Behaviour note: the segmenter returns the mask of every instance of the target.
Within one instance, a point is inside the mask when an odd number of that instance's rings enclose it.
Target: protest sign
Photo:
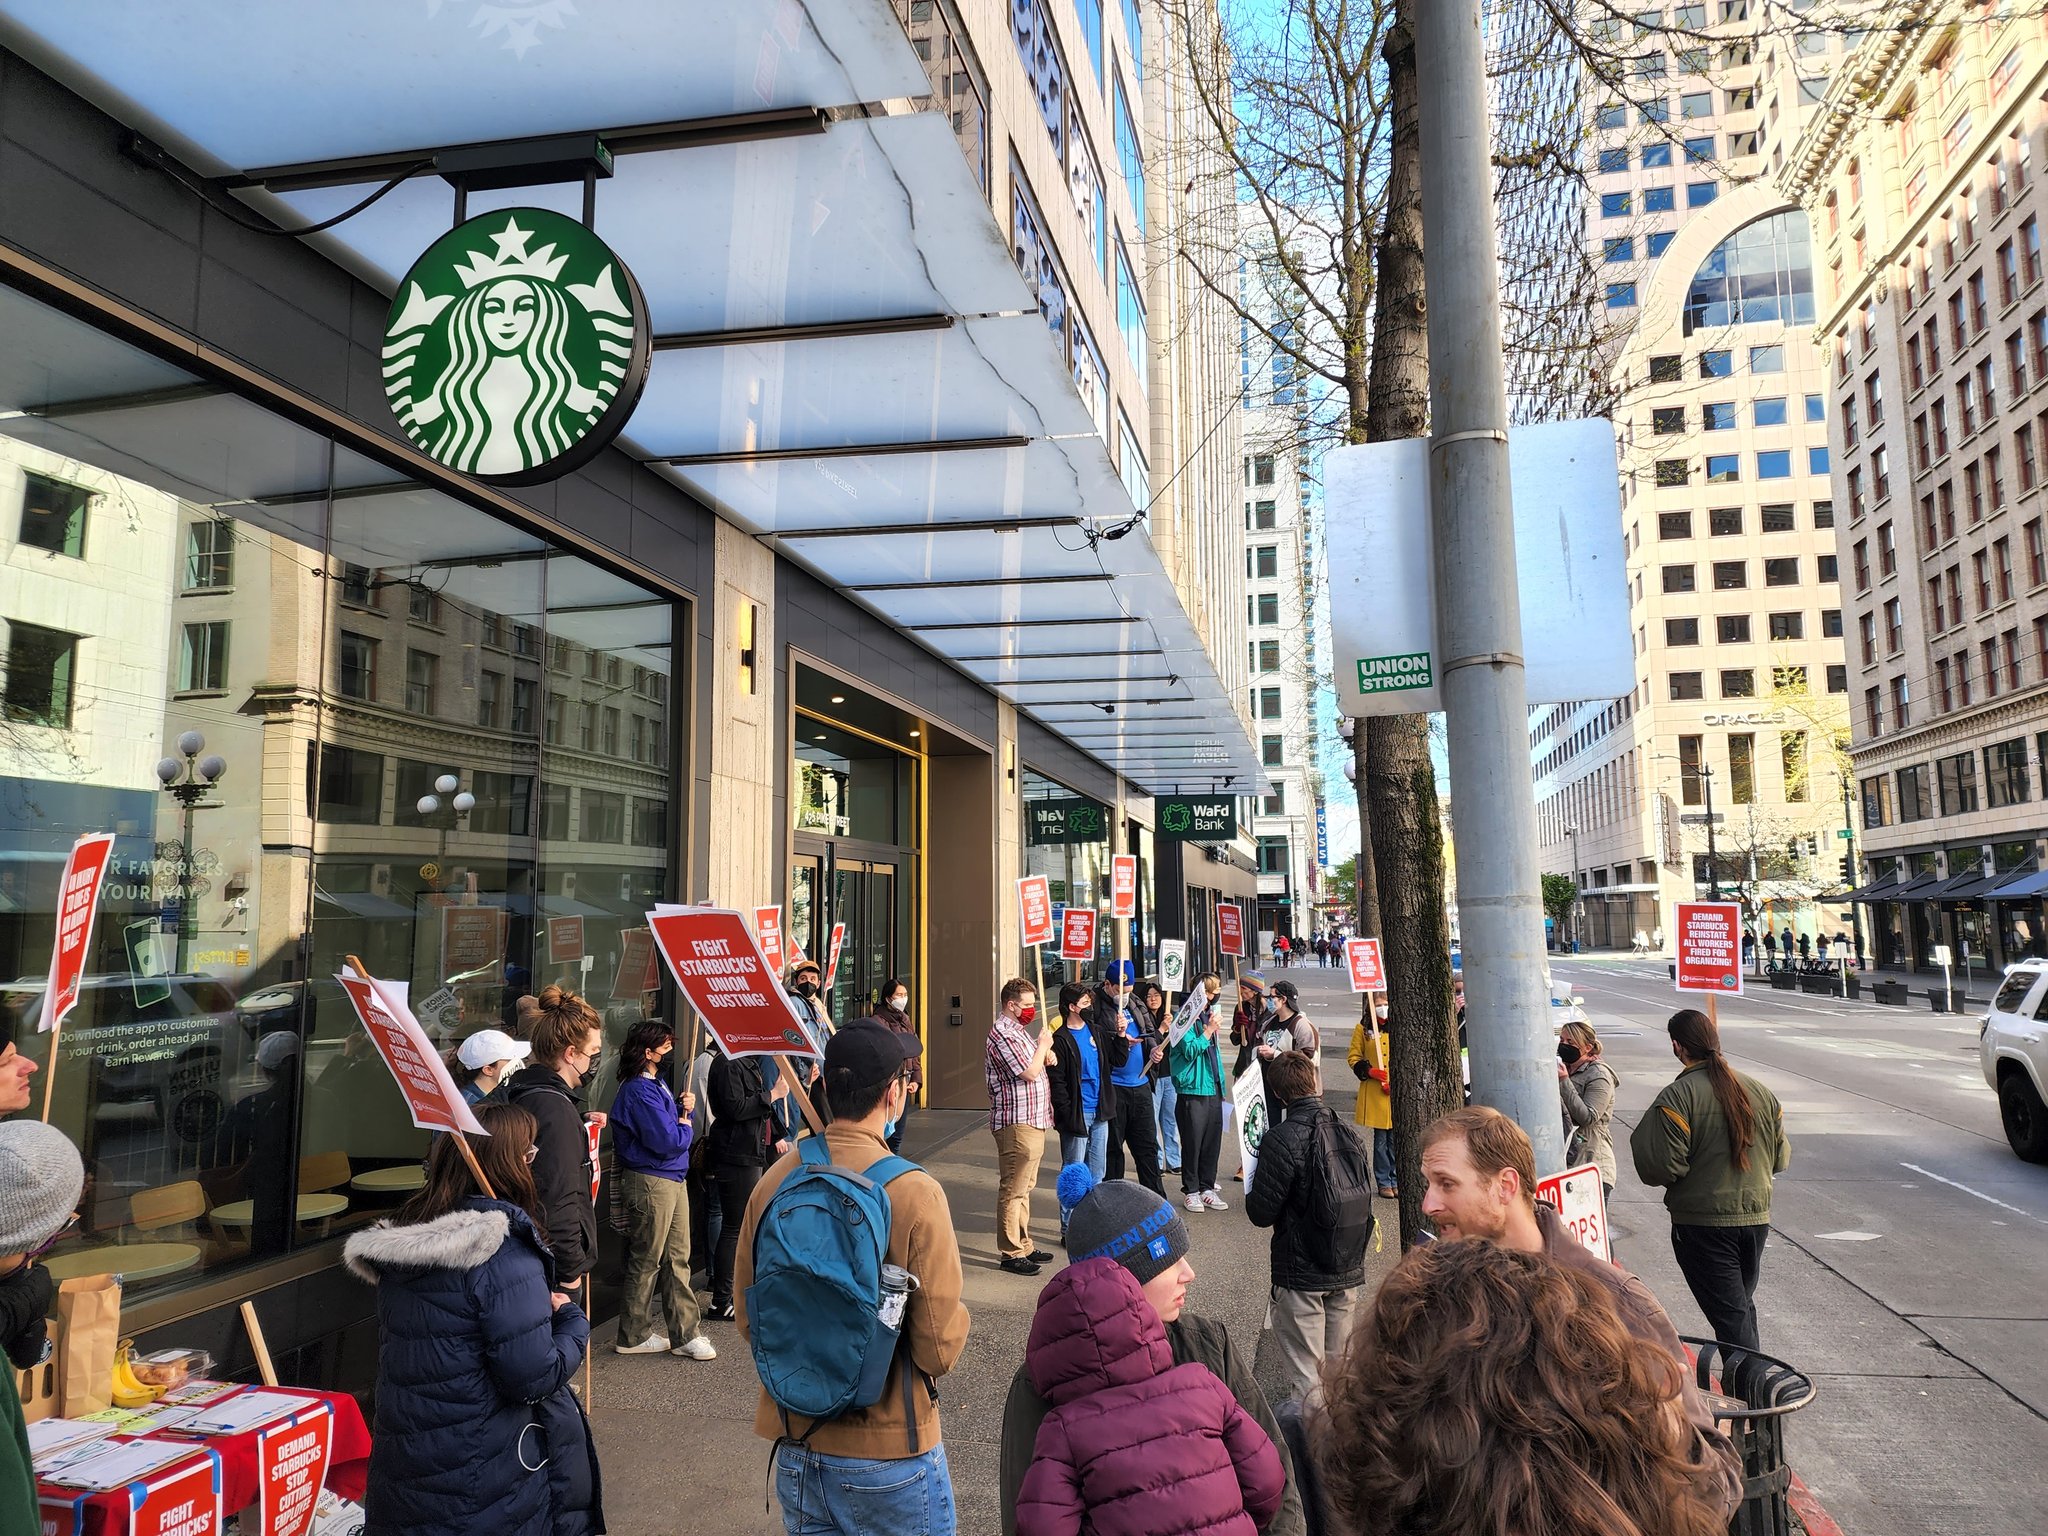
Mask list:
[[[494,975],[503,958],[505,911],[502,907],[450,905],[441,908],[441,977],[449,978],[485,973]]]
[[[1052,942],[1057,935],[1047,876],[1027,876],[1018,881],[1018,896],[1020,909],[1021,944],[1026,947],[1036,947]]]
[[[1242,908],[1227,901],[1216,908],[1219,952],[1226,957],[1241,958],[1245,955],[1243,919]]]
[[[201,1460],[180,1463],[176,1469],[128,1486],[133,1509],[128,1529],[132,1536],[219,1536],[222,1521],[219,1453],[204,1449]]]
[[[624,931],[620,937],[621,948],[611,988],[611,999],[616,1002],[637,1002],[645,993],[655,990],[659,981],[654,943],[651,933],[645,927]]]
[[[1233,1082],[1232,1101],[1239,1138],[1242,1169],[1246,1188],[1250,1188],[1254,1175],[1258,1151],[1267,1127],[1267,1108],[1263,1085],[1263,1073],[1258,1063],[1254,1063]]]
[[[591,1197],[594,1203],[598,1198],[602,1175],[600,1144],[603,1128],[602,1122],[586,1121],[586,1132],[588,1147],[588,1159],[591,1171]]]
[[[580,916],[551,917],[546,922],[551,963],[558,965],[580,961],[585,955],[584,919]]]
[[[822,1053],[811,1040],[771,972],[760,946],[740,912],[708,907],[654,911],[648,918],[658,952],[691,1006],[697,1010],[721,1050],[729,1057],[752,1054],[818,1056]]]
[[[1583,1165],[1539,1180],[1535,1192],[1536,1199],[1551,1206],[1579,1242],[1603,1261],[1612,1262],[1601,1172],[1597,1165]]]
[[[823,980],[823,990],[828,996],[832,989],[844,939],[846,926],[842,921],[834,924],[830,934],[827,963]]]
[[[1679,991],[1739,996],[1742,991],[1742,968],[1740,962],[1741,913],[1737,903],[1679,903],[1676,910],[1676,986]]]
[[[115,845],[112,833],[82,835],[73,845],[65,864],[56,904],[55,927],[45,1003],[38,1025],[39,1032],[56,1031],[79,1000],[105,870]]]
[[[1158,949],[1161,987],[1169,997],[1184,991],[1187,978],[1187,944],[1185,940],[1161,940]]]
[[[1110,917],[1117,919],[1128,919],[1136,916],[1137,887],[1137,859],[1135,855],[1113,855],[1112,860]]]
[[[779,977],[784,972],[785,961],[781,906],[777,905],[757,908],[754,914],[755,932],[765,960],[772,974]]]
[[[258,1440],[259,1536],[305,1536],[310,1530],[329,1464],[333,1426],[333,1410],[324,1401],[289,1421],[261,1430]]]
[[[1074,961],[1087,961],[1095,955],[1097,914],[1093,908],[1068,907],[1064,910],[1060,953],[1063,960]]]
[[[1386,986],[1379,939],[1355,938],[1346,942],[1345,951],[1354,993],[1385,991]]]
[[[336,977],[401,1091],[415,1126],[430,1131],[458,1130],[471,1134],[486,1134],[454,1082],[442,1058],[411,1013],[397,985],[368,978],[351,962],[352,969]]]

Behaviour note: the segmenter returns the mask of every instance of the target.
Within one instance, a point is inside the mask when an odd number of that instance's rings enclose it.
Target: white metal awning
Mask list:
[[[594,228],[632,268],[646,296],[657,344],[648,384],[620,445],[1147,791],[1266,789],[1266,773],[1142,526],[1113,541],[1098,534],[1132,518],[1132,503],[946,115],[909,109],[931,86],[889,0],[606,0],[605,5],[490,7],[459,0],[310,7],[255,0],[0,0],[0,40],[284,225],[334,217],[439,149],[550,134],[601,133],[617,158],[594,192]],[[454,219],[453,189],[426,171],[312,242],[384,291]],[[127,432],[133,452],[178,452],[179,413],[233,411],[230,402],[191,398],[92,423],[95,438]],[[467,215],[533,205],[581,217],[581,184],[469,192]],[[245,495],[289,494],[299,471],[288,456]]]

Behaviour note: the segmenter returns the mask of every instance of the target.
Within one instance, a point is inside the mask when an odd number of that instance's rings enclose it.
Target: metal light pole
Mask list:
[[[1847,848],[1846,879],[1853,890],[1857,866],[1854,825],[1850,781],[1847,774],[1839,774],[1838,778],[1843,805],[1845,837]],[[1848,903],[1851,919],[1854,954],[1860,959],[1864,952],[1863,934],[1860,919],[1860,903],[1852,901]]]
[[[1709,889],[1710,899],[1717,902],[1721,900],[1715,832],[1715,814],[1713,808],[1712,786],[1713,770],[1710,764],[1702,764],[1698,771],[1704,785],[1707,840],[1709,867]]]
[[[1572,881],[1574,889],[1574,897],[1571,909],[1571,953],[1578,953],[1582,899],[1580,892],[1580,864],[1578,842],[1579,829],[1575,825],[1566,829],[1572,847]]]
[[[162,788],[174,797],[181,806],[181,860],[179,868],[179,924],[176,968],[180,975],[189,972],[191,947],[196,931],[192,884],[194,813],[202,800],[227,771],[226,759],[215,753],[201,757],[206,741],[201,733],[193,729],[182,734],[177,744],[180,756],[165,756],[155,767]]]
[[[1431,391],[1431,495],[1437,623],[1436,677],[1446,712],[1470,1049],[1475,1098],[1508,1114],[1530,1135],[1539,1172],[1562,1167],[1563,1151],[1545,964],[1535,810],[1528,761],[1528,708],[1509,471],[1499,275],[1481,0],[1426,0],[1414,7]]]

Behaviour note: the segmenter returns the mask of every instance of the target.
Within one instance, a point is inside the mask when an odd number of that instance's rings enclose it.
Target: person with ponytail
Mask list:
[[[580,1090],[595,1077],[604,1042],[601,1020],[593,1007],[580,995],[552,984],[538,995],[539,1008],[531,1037],[533,1059],[506,1084],[507,1100],[527,1110],[537,1123],[533,1177],[539,1199],[542,1230],[552,1250],[557,1288],[587,1302],[582,1280],[596,1264],[597,1228],[592,1190],[592,1163],[585,1123],[604,1125],[604,1114],[586,1111]]]
[[[1629,1140],[1636,1171],[1645,1184],[1664,1188],[1676,1260],[1717,1339],[1752,1351],[1761,1348],[1754,1298],[1768,1228],[1773,1177],[1788,1168],[1791,1154],[1778,1099],[1766,1086],[1728,1066],[1714,1021],[1690,1008],[1674,1014],[1666,1025],[1681,1071],[1645,1112]]]

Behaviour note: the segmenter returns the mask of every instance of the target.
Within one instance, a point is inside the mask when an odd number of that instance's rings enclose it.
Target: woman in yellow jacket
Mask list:
[[[1397,1194],[1392,1129],[1389,1066],[1388,1008],[1383,998],[1375,997],[1371,1029],[1364,1020],[1354,1027],[1347,1060],[1359,1082],[1354,1122],[1372,1131],[1374,1175],[1379,1196],[1394,1199]]]

